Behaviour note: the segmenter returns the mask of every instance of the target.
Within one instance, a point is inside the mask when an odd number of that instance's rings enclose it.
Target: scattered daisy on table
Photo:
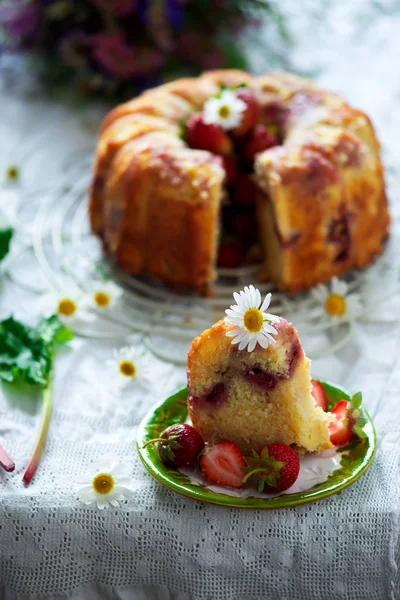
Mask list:
[[[118,507],[120,502],[130,497],[133,492],[132,478],[128,467],[117,461],[107,461],[95,463],[84,479],[78,482],[79,486],[77,493],[78,498],[84,505],[91,505],[95,504],[100,511],[111,506]]]
[[[321,284],[311,290],[311,298],[318,304],[313,312],[313,316],[317,317],[328,316],[329,319],[336,321],[349,321],[357,319],[363,312],[363,306],[359,293],[350,293],[348,283],[335,277],[326,285]]]
[[[133,383],[137,383],[143,386],[148,382],[148,365],[147,356],[143,350],[131,346],[113,350],[113,358],[106,361],[106,366],[112,382],[119,391]]]
[[[95,315],[91,312],[87,295],[83,292],[76,288],[69,285],[58,291],[53,291],[43,295],[40,302],[43,313],[48,314],[57,314],[61,321],[66,325],[72,328],[77,325],[81,325],[87,323],[91,323],[96,319]]]
[[[97,281],[92,283],[90,287],[91,289],[89,296],[91,309],[92,308],[98,309],[104,311],[116,308],[120,302],[123,295],[123,291],[119,286],[112,282],[105,282]]]

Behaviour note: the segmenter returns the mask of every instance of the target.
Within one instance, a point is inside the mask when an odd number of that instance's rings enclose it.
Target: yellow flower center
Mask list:
[[[59,301],[58,306],[58,313],[65,316],[69,316],[73,315],[76,311],[77,307],[73,300],[72,300],[68,298],[64,298]]]
[[[344,297],[338,294],[332,294],[325,300],[325,309],[327,313],[333,316],[340,316],[346,313],[346,301]]]
[[[107,307],[110,303],[111,298],[110,298],[109,294],[103,291],[99,291],[94,294],[94,299],[97,305],[101,307]]]
[[[18,168],[14,166],[10,166],[7,170],[7,175],[10,180],[14,180],[18,178]]]
[[[261,311],[257,308],[253,307],[246,310],[244,314],[243,320],[245,328],[249,331],[253,333],[260,331],[262,328],[264,320]]]
[[[136,368],[134,364],[130,361],[126,360],[120,362],[119,367],[121,374],[127,377],[133,377],[136,373]]]
[[[224,119],[228,117],[230,114],[230,110],[229,106],[225,105],[223,105],[219,108],[218,112],[219,116]]]
[[[113,477],[109,474],[105,473],[101,473],[94,477],[92,484],[96,493],[104,495],[110,493],[114,488],[114,481]]]

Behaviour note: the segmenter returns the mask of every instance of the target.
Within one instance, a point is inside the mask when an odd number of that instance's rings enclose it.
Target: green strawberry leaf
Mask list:
[[[353,411],[358,409],[361,407],[362,403],[362,393],[360,392],[358,392],[354,394],[350,401],[350,406]]]
[[[359,438],[363,439],[368,437],[364,430],[363,430],[362,426],[356,423],[352,428],[352,430]]]

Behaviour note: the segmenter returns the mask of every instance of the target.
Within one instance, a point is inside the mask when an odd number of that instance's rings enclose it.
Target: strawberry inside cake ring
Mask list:
[[[265,313],[272,294],[267,296],[263,304],[258,290],[251,286],[235,296],[237,305],[226,311],[228,315],[193,340],[188,356],[188,410],[194,427],[206,442],[215,439],[225,439],[236,443],[243,452],[258,451],[266,444],[278,442],[294,446],[301,451],[320,452],[332,447],[329,427],[332,417],[316,404],[311,392],[310,363],[304,352],[296,330],[286,319]]]
[[[345,273],[351,268],[367,266],[381,251],[388,233],[389,219],[379,145],[369,118],[336,95],[321,89],[309,80],[283,73],[253,77],[243,71],[225,70],[205,73],[197,78],[181,79],[148,91],[113,110],[104,120],[97,148],[90,198],[90,216],[93,231],[101,236],[106,253],[123,269],[133,274],[141,274],[175,289],[211,295],[217,267],[233,267],[260,262],[260,279],[271,281],[282,290],[297,292]]]

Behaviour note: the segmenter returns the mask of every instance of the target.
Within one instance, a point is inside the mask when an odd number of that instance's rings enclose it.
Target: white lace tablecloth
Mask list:
[[[342,493],[315,504],[275,511],[249,511],[215,506],[187,499],[161,486],[145,471],[136,453],[135,440],[138,424],[148,409],[185,380],[185,371],[149,356],[151,383],[146,389],[132,387],[116,402],[104,372],[104,363],[114,347],[136,342],[135,336],[123,341],[98,342],[77,338],[57,356],[54,411],[46,449],[36,477],[27,489],[20,480],[35,440],[41,402],[0,391],[0,438],[18,466],[12,475],[0,470],[0,597],[6,600],[31,598],[199,600],[397,600],[400,596],[400,328],[398,324],[357,326],[353,340],[337,355],[313,361],[313,374],[331,379],[352,391],[363,390],[366,405],[375,422],[379,447],[372,468],[357,482]],[[293,56],[293,65],[317,73],[320,83],[341,93],[371,114],[383,143],[387,165],[397,165],[400,129],[398,61],[400,54],[400,11],[397,2],[373,2],[335,3],[323,27],[316,16],[314,22],[298,11],[299,45]],[[98,111],[77,114],[57,104],[12,96],[5,88],[0,101],[1,169],[14,162],[20,166],[23,191],[58,178],[66,157],[94,143],[90,125],[98,121]],[[113,455],[131,465],[136,492],[120,508],[101,511],[81,505],[76,498],[77,483],[93,459]],[[0,319],[13,314],[23,320],[32,321],[40,312],[37,297],[0,276]],[[13,220],[19,188],[2,192],[0,205]],[[269,68],[254,48],[255,69]],[[303,14],[313,13],[315,3],[308,2]],[[400,198],[391,197],[395,210]]]

